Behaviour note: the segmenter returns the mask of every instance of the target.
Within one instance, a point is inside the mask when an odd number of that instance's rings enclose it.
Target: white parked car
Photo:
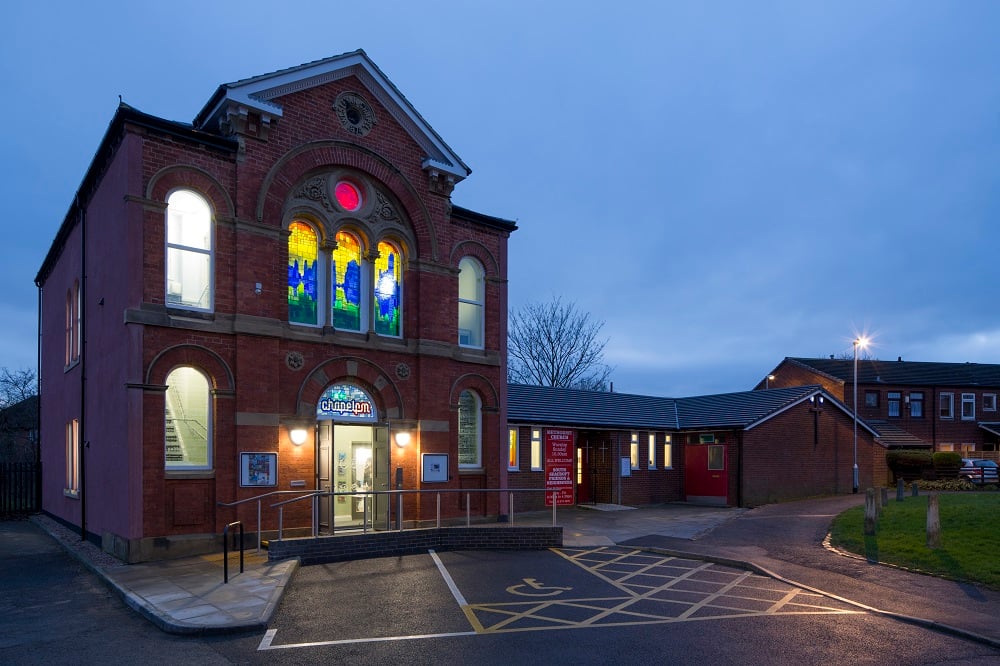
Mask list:
[[[963,458],[962,463],[962,467],[959,474],[961,479],[966,479],[974,483],[998,483],[998,464],[991,460],[984,460]]]

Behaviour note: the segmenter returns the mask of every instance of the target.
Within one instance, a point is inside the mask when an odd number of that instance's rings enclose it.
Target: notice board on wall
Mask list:
[[[544,433],[545,451],[545,458],[546,506],[552,506],[554,492],[557,505],[572,505],[574,501],[574,484],[573,473],[574,451],[574,430],[546,429]]]

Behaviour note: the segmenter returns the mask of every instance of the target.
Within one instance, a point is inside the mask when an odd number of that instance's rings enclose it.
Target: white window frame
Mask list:
[[[519,471],[519,458],[520,454],[519,447],[519,429],[515,427],[508,429],[508,460],[507,467],[508,471]],[[513,464],[511,464],[511,453],[513,453]]]
[[[632,470],[636,470],[640,469],[639,452],[638,433],[632,431],[630,441],[630,467]]]
[[[459,446],[459,469],[480,469],[483,467],[482,452],[482,401],[479,395],[474,391],[470,389],[465,389],[460,394],[459,401],[458,414],[459,426],[458,430]],[[473,433],[476,455],[476,460],[473,462],[462,462],[461,456],[462,420],[463,405],[462,401],[465,395],[471,396],[474,403],[472,416],[475,416],[475,429]]]
[[[993,412],[997,411],[997,395],[994,393],[983,393],[983,403],[982,412]]]
[[[462,347],[478,349],[484,349],[485,343],[485,270],[480,262],[474,258],[466,256],[459,263],[458,331],[458,344]],[[462,290],[463,278],[471,274],[475,282],[475,293],[474,298],[462,297]],[[473,313],[471,321],[463,321],[463,312]],[[468,328],[464,324],[475,328]]]
[[[542,447],[542,428],[531,428],[530,452],[531,454],[531,471],[544,471],[544,459]]]
[[[648,460],[647,469],[656,469],[656,448],[655,441],[656,437],[655,433],[649,433],[648,438]]]
[[[673,469],[672,458],[672,438],[669,434],[665,436],[665,442],[663,446],[663,469]]]
[[[938,411],[940,419],[945,419],[950,420],[954,418],[954,394],[950,392],[943,392],[939,394],[939,404]]]
[[[961,420],[975,420],[976,416],[976,398],[975,393],[961,393]],[[965,408],[969,407],[968,413]]]
[[[65,456],[66,460],[64,496],[79,498],[79,481],[80,475],[79,452],[79,419],[74,419],[66,424]]]
[[[215,231],[211,206],[206,198],[196,191],[189,189],[179,189],[170,193],[167,198],[167,204],[165,228],[165,262],[164,301],[167,307],[206,312],[211,312],[214,308],[214,267]],[[172,271],[171,250],[183,253],[179,256],[195,255],[207,257],[208,262],[206,284],[200,285],[207,298],[207,305],[203,307],[187,303],[171,301],[171,295],[170,284]],[[208,231],[207,248],[198,247],[184,244],[179,239],[171,240],[170,235],[171,199],[181,193],[187,194],[200,199],[206,208]]]
[[[183,369],[189,369],[199,374],[205,382],[206,392],[206,400],[204,417],[206,422],[202,424],[205,429],[205,440],[206,448],[204,464],[193,464],[172,462],[167,460],[166,455],[167,451],[166,430],[167,417],[166,412],[167,405],[165,401],[163,414],[165,427],[163,444],[164,466],[165,471],[171,473],[202,472],[214,469],[214,455],[213,410],[211,381],[201,370],[193,366],[178,366],[167,375],[168,393],[170,389],[170,378],[173,373]],[[186,417],[182,414],[175,414],[172,418],[182,420]],[[165,400],[170,399],[165,394]]]

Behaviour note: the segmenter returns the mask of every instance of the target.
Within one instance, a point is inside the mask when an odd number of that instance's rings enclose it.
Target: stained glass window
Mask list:
[[[357,331],[361,330],[362,315],[361,282],[362,278],[361,263],[361,245],[356,236],[346,232],[339,232],[336,237],[337,246],[332,255],[332,290],[333,294],[332,311],[333,326],[339,329]]]
[[[319,294],[318,265],[318,236],[314,229],[304,222],[294,221],[289,227],[290,234],[288,242],[288,292],[289,322],[314,325],[319,323],[317,319]]]
[[[480,399],[473,391],[466,390],[461,393],[459,400],[458,419],[458,459],[459,467],[480,467],[482,462],[481,449]]]
[[[381,335],[397,336],[401,335],[400,328],[401,258],[398,249],[390,243],[380,242],[378,246],[378,257],[375,261],[375,283],[374,287],[375,303],[375,332]]]
[[[335,197],[339,205],[348,211],[352,212],[358,210],[361,206],[361,195],[357,187],[346,181],[341,181],[336,184],[334,191]]]

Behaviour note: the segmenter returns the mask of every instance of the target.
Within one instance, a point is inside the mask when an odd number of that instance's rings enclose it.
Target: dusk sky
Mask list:
[[[36,369],[37,293],[33,280],[120,100],[162,118],[190,123],[218,85],[362,48],[473,171],[452,193],[455,204],[518,222],[510,239],[509,290],[511,308],[560,297],[602,322],[615,391],[676,397],[749,390],[786,356],[848,356],[859,332],[874,336],[874,358],[1000,364],[1000,3],[994,0],[785,2],[672,1],[334,2],[54,2],[14,0],[5,5],[6,36],[0,43],[0,83],[8,119],[0,139],[3,168],[0,196],[9,210],[2,230],[0,368]]]

